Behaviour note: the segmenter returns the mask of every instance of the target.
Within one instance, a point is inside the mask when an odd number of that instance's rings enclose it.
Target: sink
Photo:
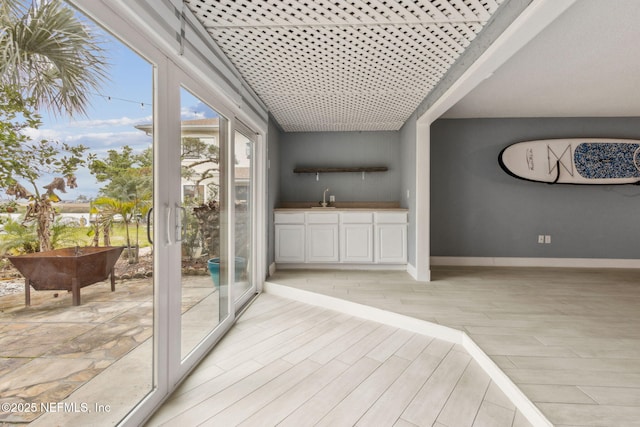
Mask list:
[[[329,206],[325,207],[319,206],[312,206],[311,209],[335,209],[335,206]]]

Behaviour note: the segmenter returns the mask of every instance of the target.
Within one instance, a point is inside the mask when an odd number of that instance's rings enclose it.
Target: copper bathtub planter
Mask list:
[[[76,247],[62,248],[49,251],[7,257],[25,278],[25,305],[30,306],[30,286],[37,290],[66,290],[72,292],[74,306],[80,305],[80,289],[98,282],[104,281],[111,275],[111,291],[115,291],[114,267],[124,247]]]

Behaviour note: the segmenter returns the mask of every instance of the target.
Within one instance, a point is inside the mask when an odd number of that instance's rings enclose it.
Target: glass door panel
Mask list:
[[[227,120],[183,87],[180,94],[181,104],[181,181],[182,203],[179,214],[181,225],[181,293],[182,297],[181,336],[181,358],[183,359],[203,341],[229,313],[228,290],[228,257],[225,243],[227,239],[225,229],[225,193],[226,189],[224,167]]]
[[[0,368],[1,399],[26,409],[18,412],[0,411],[0,424],[79,425],[116,425],[153,391],[157,384],[154,374],[154,312],[155,291],[152,244],[146,239],[146,214],[153,202],[153,130],[154,66],[81,13],[70,9],[71,14],[98,40],[108,60],[105,83],[86,95],[89,103],[86,116],[71,117],[42,110],[42,123],[28,144],[56,147],[54,143],[43,140],[42,135],[55,135],[52,139],[76,148],[80,143],[86,148],[73,179],[63,174],[62,168],[45,169],[43,160],[33,169],[47,172],[38,179],[37,187],[52,180],[52,193],[47,205],[52,211],[40,217],[53,218],[50,228],[50,256],[40,253],[28,254],[38,260],[37,279],[33,276],[33,287],[28,287],[30,300],[13,295],[0,297],[0,337],[4,370]],[[63,162],[78,159],[78,155],[65,148],[56,158]],[[36,58],[45,68],[50,61],[46,54]],[[16,213],[16,224],[29,219]],[[3,240],[15,238],[5,228]],[[17,182],[32,191],[29,182]],[[29,7],[25,1],[17,7]],[[71,8],[65,2],[59,8]],[[31,6],[38,9],[40,1]]]
[[[234,303],[246,297],[247,293],[255,292],[254,282],[252,278],[252,256],[253,186],[253,174],[254,142],[248,135],[251,133],[244,129],[240,130],[234,129],[234,187],[235,201],[234,205],[235,239],[234,298]]]

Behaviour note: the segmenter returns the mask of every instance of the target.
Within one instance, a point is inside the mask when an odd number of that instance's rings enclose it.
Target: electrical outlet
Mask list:
[[[335,202],[335,195],[330,195],[329,197],[329,201],[331,202]]]
[[[545,242],[545,236],[543,235],[538,235],[538,243],[540,244],[544,244]]]
[[[546,244],[550,244],[551,242],[551,236],[549,235],[545,235],[544,238],[544,243]]]

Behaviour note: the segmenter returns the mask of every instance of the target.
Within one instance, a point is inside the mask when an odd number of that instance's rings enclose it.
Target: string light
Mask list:
[[[146,105],[150,104],[151,103],[134,100],[133,100],[106,95],[95,93],[89,93],[92,95],[101,97],[105,99],[109,102],[113,100],[115,100],[123,102],[134,103],[140,105],[141,109],[144,109]]]

